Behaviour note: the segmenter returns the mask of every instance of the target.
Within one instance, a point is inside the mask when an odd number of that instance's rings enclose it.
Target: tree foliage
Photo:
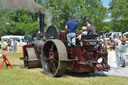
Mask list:
[[[128,21],[128,10],[127,12],[128,8],[128,0],[113,0],[110,2],[110,6],[109,11],[111,13],[111,17],[112,21],[111,20],[112,25],[112,27],[111,25],[112,30],[116,31],[120,31],[124,32],[128,30],[128,23],[127,25]]]
[[[128,20],[128,1],[126,0],[111,0],[109,10],[103,6],[102,1],[100,0],[31,0],[29,1],[34,1],[42,5],[42,7],[46,9],[45,26],[46,29],[51,23],[57,25],[58,28],[60,29],[64,29],[66,23],[69,19],[70,16],[75,16],[75,20],[78,22],[79,28],[78,26],[79,30],[80,30],[86,20],[90,20],[93,24],[98,32],[109,32],[110,30],[117,31],[127,31],[128,29],[128,24],[127,26]],[[18,35],[31,34],[35,33],[39,31],[39,14],[36,12],[31,12],[27,10],[23,9],[19,9],[13,8],[15,9],[0,9],[0,36],[7,34],[13,34]],[[110,22],[104,22],[105,18],[108,17],[112,19]],[[108,11],[111,16],[108,16]],[[48,11],[47,13],[47,9],[51,11],[50,12]]]
[[[23,9],[17,9],[19,10],[13,9],[14,10],[2,9],[4,10],[0,10],[1,11],[0,14],[0,29],[1,31],[0,36],[7,34],[10,35],[8,34],[17,35],[31,34],[37,32],[38,32],[39,28],[38,14],[33,12],[33,13]]]
[[[84,25],[84,21],[87,20],[89,20],[93,22],[97,30],[102,30],[104,25],[102,24],[104,24],[103,20],[105,19],[106,15],[107,8],[103,7],[103,5],[101,1],[102,0],[45,0],[44,4],[44,8],[45,7],[48,9],[52,10],[53,20],[53,24],[56,24],[60,29],[64,28],[66,22],[68,21],[69,17],[70,16],[74,15],[76,17],[76,21],[80,24],[79,25],[80,30],[82,25],[83,26]]]

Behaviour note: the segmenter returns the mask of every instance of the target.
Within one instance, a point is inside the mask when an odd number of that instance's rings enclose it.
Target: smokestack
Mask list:
[[[40,24],[40,30],[41,36],[43,34],[44,30],[44,18],[45,14],[42,8],[41,10],[40,8],[39,12]]]

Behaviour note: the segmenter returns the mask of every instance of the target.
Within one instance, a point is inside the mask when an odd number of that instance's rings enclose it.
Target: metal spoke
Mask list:
[[[51,43],[51,48],[50,49],[53,53],[54,51],[54,46],[56,45],[52,44]]]
[[[53,72],[56,72],[56,66],[54,62],[52,62],[53,70]]]
[[[61,41],[57,40],[55,40],[51,39],[53,40],[48,40],[45,44],[43,50],[45,50],[43,54],[45,55],[41,57],[44,57],[41,59],[43,59],[42,63],[47,63],[47,65],[48,69],[44,68],[44,70],[48,75],[53,76],[61,76],[64,72],[66,68],[66,62],[62,62],[60,61],[62,56],[65,56],[66,57],[65,60],[67,57],[66,49],[64,45]],[[58,48],[58,43],[60,45]],[[62,50],[64,51],[59,51]],[[61,45],[61,49],[60,47]]]

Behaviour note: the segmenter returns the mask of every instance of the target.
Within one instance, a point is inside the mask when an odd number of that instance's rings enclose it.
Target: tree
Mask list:
[[[105,19],[106,15],[107,8],[103,7],[101,0],[28,0],[30,1],[34,1],[40,4],[42,4],[43,8],[47,9],[46,10],[45,22],[46,26],[45,28],[47,28],[49,25],[54,24],[60,29],[64,29],[66,23],[69,19],[69,17],[73,15],[76,17],[76,21],[78,22],[79,26],[78,28],[81,29],[81,28],[84,24],[85,20],[89,20],[93,22],[94,26],[95,26],[97,31],[100,31],[106,29],[108,30],[108,28],[103,26],[107,25],[102,21]],[[3,30],[1,34],[1,35],[6,34],[18,34],[16,35],[23,34],[32,34],[38,31],[39,31],[39,20],[38,22],[39,14],[36,12],[31,12],[27,10],[23,9],[15,9],[17,8],[9,10],[8,9],[4,9],[0,10],[0,30]],[[10,25],[6,25],[5,23],[7,22],[11,24]],[[48,12],[47,10],[48,8]]]
[[[97,29],[98,30],[102,30],[103,28],[103,21],[106,16],[106,14],[107,8],[103,7],[102,2],[101,4],[101,0],[45,0],[43,4],[44,4],[44,8],[45,7],[48,9],[52,10],[53,19],[52,23],[56,24],[60,29],[64,28],[65,25],[69,18],[69,16],[74,15],[75,15],[76,19],[79,24],[79,28],[81,29],[81,26],[84,25],[84,21],[87,20],[91,20],[94,24]]]
[[[128,23],[127,25],[128,21],[128,10],[127,12],[128,8],[128,0],[113,0],[110,2],[110,6],[109,10],[111,14],[112,22],[111,20],[112,25],[112,29],[115,31],[119,31],[126,32],[128,29]]]
[[[39,31],[39,24],[38,17],[38,13],[34,12],[30,12],[26,10],[22,9],[13,10],[3,9],[4,10],[0,10],[1,11],[0,14],[0,27],[1,33],[0,37],[1,36],[5,34],[20,35],[28,34],[32,34]],[[5,24],[8,23],[9,23],[9,25]]]

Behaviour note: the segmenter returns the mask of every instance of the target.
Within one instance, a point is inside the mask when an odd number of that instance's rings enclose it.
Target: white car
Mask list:
[[[16,40],[17,41],[17,45],[22,45],[22,46],[27,44],[24,39],[24,36],[14,35],[5,35],[7,36],[2,36],[1,39],[1,41],[5,43],[6,46],[7,44],[8,39],[12,40]]]
[[[104,39],[107,40],[111,37],[113,39],[117,38],[122,37],[122,32],[108,32],[110,33],[105,33],[106,38]]]

